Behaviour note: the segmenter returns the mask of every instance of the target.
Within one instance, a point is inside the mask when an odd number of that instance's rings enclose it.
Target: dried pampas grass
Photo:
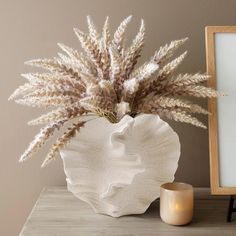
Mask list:
[[[176,50],[186,42],[187,38],[173,41],[157,50],[149,60],[138,68],[135,67],[144,45],[145,33],[145,25],[143,19],[136,36],[129,47],[125,45],[125,34],[132,17],[130,16],[123,20],[112,37],[109,28],[109,18],[107,17],[100,35],[91,19],[88,15],[87,19],[88,27],[88,34],[78,29],[73,29],[85,53],[79,52],[63,44],[57,44],[64,51],[52,59],[39,59],[26,62],[26,64],[47,70],[47,73],[30,73],[21,75],[28,81],[12,94],[9,99],[14,99],[17,103],[34,107],[47,108],[52,108],[53,110],[29,122],[30,125],[45,125],[20,158],[21,162],[31,157],[56,131],[64,127],[66,123],[78,117],[78,122],[71,127],[60,137],[56,141],[42,165],[47,165],[80,129],[85,124],[87,115],[103,116],[113,123],[118,122],[126,114],[133,116],[144,113],[156,114],[176,121],[188,123],[198,127],[206,128],[204,124],[191,115],[195,113],[200,114],[209,114],[206,110],[200,106],[182,98],[187,96],[207,98],[220,96],[224,94],[202,85],[209,77],[204,74],[174,74],[177,67],[181,64],[187,53],[185,52],[176,58],[172,59]]]

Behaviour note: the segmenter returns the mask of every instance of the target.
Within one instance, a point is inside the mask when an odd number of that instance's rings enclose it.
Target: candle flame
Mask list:
[[[175,210],[179,211],[181,209],[180,204],[176,203],[175,206]]]

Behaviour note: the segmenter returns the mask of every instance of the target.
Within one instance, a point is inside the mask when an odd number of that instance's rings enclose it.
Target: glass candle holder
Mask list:
[[[183,225],[187,224],[192,221],[193,211],[193,187],[189,184],[175,182],[173,183],[166,183],[161,186],[160,193],[160,214],[161,218],[165,223],[173,225]]]

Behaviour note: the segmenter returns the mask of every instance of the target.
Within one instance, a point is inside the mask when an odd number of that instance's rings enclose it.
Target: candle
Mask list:
[[[162,220],[167,223],[173,225],[183,225],[187,224],[192,221],[193,211],[193,189],[191,185],[183,183],[179,183],[176,182],[172,183],[166,183],[161,186],[160,193],[160,215]]]

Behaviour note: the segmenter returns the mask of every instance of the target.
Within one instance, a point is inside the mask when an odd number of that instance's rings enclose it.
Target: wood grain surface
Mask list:
[[[210,163],[210,168],[211,190],[212,194],[221,195],[236,195],[236,187],[226,187],[220,186],[219,156],[218,143],[218,129],[217,106],[217,102],[215,98],[209,98],[208,101],[208,109],[210,113],[208,117],[209,131],[209,141]],[[207,26],[205,29],[206,52],[207,72],[211,77],[208,81],[208,86],[212,88],[217,89],[216,63],[215,60],[215,33],[236,33],[236,26]]]
[[[156,235],[171,236],[189,236],[202,235],[206,236],[210,235],[231,236],[236,235],[236,220],[231,223],[226,223],[226,215],[228,204],[228,198],[225,196],[210,196],[209,189],[195,189],[195,202],[194,217],[192,223],[186,226],[174,226],[168,225],[162,222],[159,215],[159,202],[158,200],[153,203],[145,214],[126,216],[118,218],[114,218],[104,215],[95,214],[92,209],[85,203],[74,197],[71,193],[67,191],[65,187],[50,187],[43,190],[38,200],[22,230],[19,236],[135,236],[152,236]]]

